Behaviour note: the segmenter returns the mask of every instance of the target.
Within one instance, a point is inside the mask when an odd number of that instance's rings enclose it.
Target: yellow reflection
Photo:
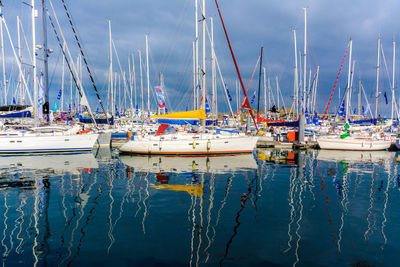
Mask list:
[[[198,196],[202,196],[203,194],[203,185],[173,185],[164,184],[160,185],[152,185],[151,187],[155,189],[163,189],[175,191],[184,191],[190,194],[191,195]]]

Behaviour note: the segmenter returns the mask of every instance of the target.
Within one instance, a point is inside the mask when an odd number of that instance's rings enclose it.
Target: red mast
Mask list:
[[[258,130],[257,124],[253,115],[249,101],[247,95],[241,76],[233,50],[231,46],[230,42],[225,26],[220,10],[217,0],[215,0],[215,2],[224,31],[228,44],[235,66],[239,79],[244,95],[244,102],[243,107],[249,109],[249,112],[255,125],[257,132]]]

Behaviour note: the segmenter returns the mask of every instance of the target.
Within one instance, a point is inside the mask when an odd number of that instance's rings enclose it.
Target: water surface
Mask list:
[[[397,154],[393,152],[349,152],[315,151],[300,152],[267,150],[249,155],[214,157],[148,157],[121,155],[104,149],[87,154],[24,155],[0,157],[0,251],[4,265],[38,265],[139,266],[143,265],[186,266],[395,266],[399,257],[400,217],[400,178],[398,172]]]

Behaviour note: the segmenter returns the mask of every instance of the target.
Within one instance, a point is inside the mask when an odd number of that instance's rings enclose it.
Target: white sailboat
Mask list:
[[[119,148],[121,152],[125,153],[142,154],[177,155],[196,155],[219,154],[248,153],[252,152],[258,140],[258,136],[248,136],[243,133],[222,131],[209,133],[204,132],[200,133],[183,133],[179,132],[165,135],[161,129],[156,135],[143,135],[139,134],[135,135],[133,140],[130,140]],[[159,118],[171,118],[192,119],[196,118],[205,120],[205,111],[201,109],[196,111],[180,112],[156,116]],[[165,131],[167,126],[163,130]]]

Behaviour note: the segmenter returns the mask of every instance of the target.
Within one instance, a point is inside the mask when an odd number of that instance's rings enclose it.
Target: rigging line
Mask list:
[[[93,77],[86,59],[76,32],[75,28],[73,24],[68,10],[64,0],[61,0],[62,2],[67,16],[71,27],[74,34],[75,39],[79,48],[87,70],[93,86],[97,97],[103,111],[105,115],[107,114],[106,112],[103,104],[98,91]],[[108,125],[109,124],[109,120],[107,115],[106,117]]]
[[[181,21],[178,22],[177,28],[178,28],[174,34],[175,35],[171,35],[172,38],[170,38],[176,42],[169,42],[173,44],[169,47],[168,51],[169,52],[165,54],[161,61],[161,62],[160,66],[163,73],[168,66],[168,62],[170,57],[175,49],[177,42],[178,38],[177,37],[182,29],[183,22],[184,16],[183,18],[183,14],[187,14],[186,9],[189,2],[189,0],[187,0],[184,5],[182,9],[179,17],[181,18]]]
[[[67,57],[63,48],[63,44],[62,46],[61,41],[57,32],[54,24],[52,18],[48,12],[49,21],[52,27],[57,40],[62,52],[65,59],[65,61],[70,71],[71,75],[73,79],[77,89],[80,96],[81,97],[83,96],[75,76],[72,69],[68,58]]]
[[[319,131],[320,132],[324,121],[327,113],[328,111],[329,106],[333,96],[333,94],[335,90],[338,80],[340,76],[341,71],[349,48],[349,47],[350,42],[347,46],[346,51],[344,56],[338,73],[333,89],[327,106],[323,117],[321,125]]]

